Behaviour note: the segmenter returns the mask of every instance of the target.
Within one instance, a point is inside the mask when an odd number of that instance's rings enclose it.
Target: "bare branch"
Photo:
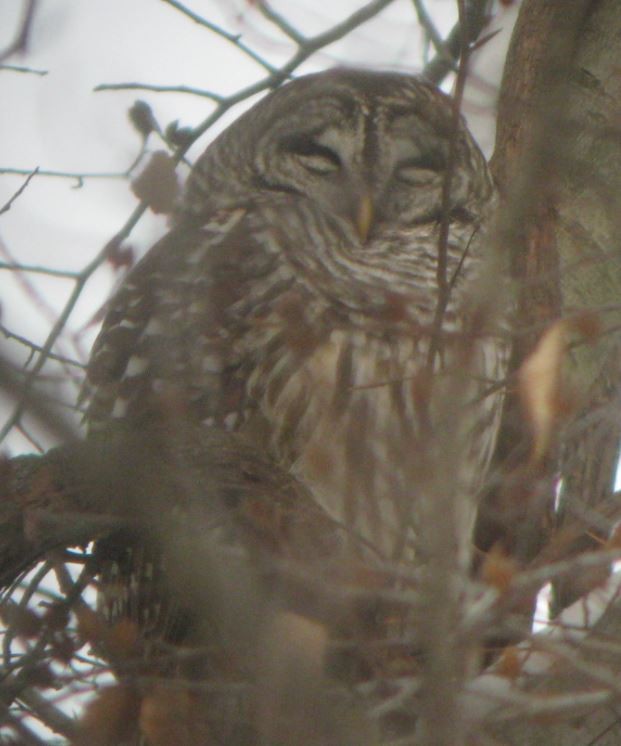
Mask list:
[[[190,143],[182,148],[181,153],[185,154],[193,142],[203,134],[231,108],[235,105],[263,91],[274,88],[283,82],[304,62],[317,51],[331,44],[375,16],[382,10],[396,0],[373,0],[365,6],[352,14],[342,22],[336,25],[327,31],[305,41],[291,59],[287,63],[267,77],[242,89],[235,94],[222,100],[214,112],[208,117],[195,129],[193,138]]]
[[[466,4],[465,11],[442,45],[441,50],[425,67],[421,75],[434,84],[439,85],[454,67],[463,49],[462,39],[465,38],[469,44],[475,42],[482,30],[488,22],[488,11],[490,4],[489,0],[469,0]]]
[[[49,71],[41,69],[31,68],[31,67],[8,64],[0,64],[0,71],[3,70],[20,73],[31,74],[37,75],[42,77],[48,75]]]
[[[0,430],[0,442],[7,436],[13,426],[17,424],[28,405],[28,400],[37,377],[65,326],[78,300],[87,281],[95,271],[108,257],[110,241],[86,266],[75,279],[74,287],[66,304],[49,334],[43,346],[35,364],[28,374],[24,382],[21,395],[12,413]],[[129,235],[146,210],[146,206],[141,203],[134,211],[123,227],[114,237],[113,242],[119,245]]]
[[[25,181],[17,191],[13,195],[0,209],[0,215],[10,210],[12,205],[17,198],[23,193],[28,186],[33,177],[40,171],[37,166],[33,171],[29,173]]]
[[[41,353],[43,348],[24,337],[16,333],[11,331],[5,326],[0,323],[0,333],[7,339],[13,340],[27,347],[33,352]],[[74,366],[83,370],[86,368],[85,364],[71,358],[70,358],[52,352],[48,353],[48,358],[66,365]],[[76,274],[72,274],[72,279]]]
[[[34,171],[30,169],[4,168],[0,167],[0,175],[18,175],[22,176],[31,174],[40,177],[48,177],[74,179],[78,182],[75,188],[81,188],[85,179],[126,179],[128,174],[127,171],[123,172],[69,172],[43,169],[36,167]]]
[[[196,23],[208,29],[227,41],[233,44],[242,52],[270,73],[275,73],[277,69],[261,56],[245,45],[241,40],[240,35],[228,32],[194,12],[177,0],[161,0],[186,16]]]
[[[218,103],[224,99],[221,95],[211,91],[182,85],[174,86],[155,85],[131,82],[132,83],[101,84],[92,89],[96,92],[105,91],[130,90],[145,90],[160,93],[169,93],[167,92],[189,94],[210,99]]]
[[[457,60],[448,48],[444,40],[436,28],[431,17],[428,13],[422,0],[412,0],[416,11],[419,22],[430,40],[439,57],[445,60],[450,65],[449,70],[457,71]]]
[[[276,26],[280,30],[293,41],[301,47],[306,42],[306,38],[289,23],[286,18],[272,9],[267,1],[262,1],[257,5],[261,14]]]
[[[72,279],[76,278],[79,274],[79,272],[67,270],[57,270],[53,268],[35,265],[30,265],[12,262],[6,262],[0,261],[0,270],[34,273],[63,278]]]

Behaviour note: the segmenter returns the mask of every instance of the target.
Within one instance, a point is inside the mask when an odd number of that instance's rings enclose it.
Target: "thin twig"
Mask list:
[[[307,41],[303,34],[302,34],[289,23],[286,18],[272,9],[266,1],[258,3],[258,8],[262,15],[272,23],[288,37],[300,46],[303,46]]]
[[[107,91],[130,90],[144,90],[159,93],[178,93],[189,94],[210,99],[218,103],[223,100],[223,96],[214,92],[203,89],[183,85],[171,86],[159,85],[131,82],[126,83],[101,84],[92,89],[96,92]]]
[[[243,53],[270,73],[275,73],[277,69],[258,54],[242,42],[239,34],[234,34],[226,31],[219,26],[211,22],[194,12],[177,0],[161,0],[186,16],[196,23],[208,29],[227,41],[233,44]]]
[[[75,179],[78,182],[74,188],[81,188],[85,179],[125,179],[129,178],[142,159],[145,153],[145,144],[143,142],[137,155],[125,171],[121,172],[70,172],[42,169],[38,166],[34,169],[4,168],[0,166],[0,175],[27,175],[31,177],[38,176]]]
[[[65,326],[80,296],[87,281],[95,271],[107,258],[109,251],[110,241],[80,273],[76,279],[74,288],[65,306],[44,343],[37,361],[24,381],[21,395],[12,413],[0,431],[0,442],[7,436],[10,431],[18,422],[27,407],[28,397],[38,374],[43,367],[53,347]],[[146,205],[141,203],[134,211],[123,227],[116,235],[113,240],[114,245],[119,245],[131,232],[146,210]]]
[[[69,738],[73,738],[76,734],[77,723],[75,719],[66,715],[47,698],[36,691],[36,689],[29,687],[21,692],[19,696],[19,700],[33,711],[47,726],[57,733]],[[49,740],[45,742],[49,744]]]
[[[127,172],[70,172],[42,169],[38,167],[34,169],[38,177],[53,177],[74,179],[78,181],[78,187],[81,187],[84,179],[123,179],[127,178]],[[22,175],[34,174],[32,169],[4,168],[0,168],[0,175]]]
[[[28,186],[33,177],[39,172],[38,167],[29,172],[25,182],[21,186],[5,204],[0,209],[0,215],[1,215],[10,210],[13,203],[18,199]]]
[[[18,423],[16,426],[17,431],[21,434],[28,443],[33,447],[36,452],[40,454],[44,453],[45,449],[42,444],[38,441],[36,437],[30,433],[28,429],[21,423]]]
[[[20,718],[7,712],[3,715],[3,719],[6,726],[14,730],[20,739],[17,743],[24,746],[49,746],[49,741],[39,737],[29,728],[25,724]]]
[[[0,324],[0,332],[6,339],[10,339],[29,348],[32,352],[41,353],[43,348],[24,337],[16,333],[11,331],[5,326]],[[48,358],[57,362],[67,365],[73,366],[82,369],[86,369],[86,365],[70,358],[51,352],[50,351]]]
[[[5,70],[11,72],[23,73],[28,74],[32,74],[40,76],[44,76],[48,75],[49,71],[41,69],[33,68],[27,66],[23,66],[8,64],[0,64],[0,71]]]
[[[31,265],[14,262],[8,262],[0,261],[0,270],[4,270],[39,274],[43,274],[49,276],[70,279],[75,279],[80,273],[76,271],[64,270],[59,270],[39,265]]]
[[[450,66],[450,70],[457,71],[456,59],[447,46],[445,41],[441,36],[421,0],[412,0],[414,6],[417,14],[418,20],[432,44],[438,56],[446,61]]]
[[[199,137],[203,134],[231,108],[235,105],[253,96],[266,90],[275,88],[288,78],[304,62],[317,51],[333,43],[354,29],[372,18],[385,8],[392,4],[396,0],[373,0],[359,10],[353,13],[347,18],[327,31],[305,41],[289,61],[269,76],[253,84],[222,100],[218,106],[194,131],[194,135],[190,142],[183,147],[180,152],[184,154]]]
[[[424,68],[422,76],[436,85],[440,85],[448,73],[453,70],[463,48],[462,39],[465,32],[468,43],[475,42],[488,20],[487,10],[489,5],[489,0],[470,0],[466,5],[465,12],[443,43],[443,51],[435,56]],[[445,50],[449,53],[451,59],[446,59]]]
[[[50,398],[39,391],[33,390],[31,375],[24,376],[19,370],[8,361],[0,357],[0,386],[3,392],[13,400],[19,402],[24,395],[25,387],[25,382],[30,381],[30,387],[28,393],[28,402],[31,414],[52,433],[62,442],[70,442],[75,436],[75,423],[59,413],[57,403],[50,400]],[[12,425],[20,428],[21,424],[18,417]]]

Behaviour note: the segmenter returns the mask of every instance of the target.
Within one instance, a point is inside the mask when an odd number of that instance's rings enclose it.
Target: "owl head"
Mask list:
[[[361,235],[381,230],[383,226],[408,227],[437,221],[447,207],[455,215],[481,214],[481,206],[493,193],[484,158],[459,116],[455,116],[451,100],[432,86],[410,75],[351,69],[336,69],[295,79],[274,91],[245,113],[207,148],[190,175],[181,214],[203,216],[214,210],[281,192],[314,201],[316,206],[353,224]],[[447,170],[451,172],[449,201],[444,198]]]

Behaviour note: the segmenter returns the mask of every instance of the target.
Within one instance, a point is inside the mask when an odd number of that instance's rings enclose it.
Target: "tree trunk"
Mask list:
[[[621,428],[619,385],[619,355],[621,319],[621,247],[618,237],[621,218],[621,125],[620,112],[621,76],[618,59],[621,48],[621,4],[616,0],[525,0],[508,55],[499,107],[497,146],[493,164],[506,206],[498,233],[500,243],[510,247],[513,273],[519,288],[518,332],[514,366],[526,357],[547,324],[563,318],[572,332],[564,366],[565,384],[557,405],[557,443],[548,452],[546,464],[530,465],[530,490],[511,493],[508,503],[513,512],[502,524],[504,542],[526,561],[534,559],[551,505],[550,481],[557,469],[563,480],[559,510],[554,519],[561,537],[564,526],[576,521],[596,525],[603,541],[613,523],[595,510],[611,494],[617,466]],[[621,734],[616,713],[606,705],[568,723],[513,721],[495,732],[504,742],[514,744],[618,744]],[[528,463],[529,426],[517,416],[516,395],[508,397],[500,453],[515,468],[516,443],[522,441],[521,456]],[[574,692],[592,687],[595,677],[566,667],[537,685],[537,692]],[[555,588],[555,610],[561,610],[593,584],[593,575],[576,573]],[[621,633],[621,616],[617,603],[612,605],[587,640],[617,639]],[[605,666],[608,671],[618,672],[620,664],[615,654],[598,652],[584,644],[577,655],[589,667]],[[572,544],[570,553],[596,548],[599,543],[584,536]],[[497,496],[487,499],[487,513],[508,508]],[[547,475],[547,487],[538,494],[536,484]],[[515,514],[530,516],[530,521],[515,523]],[[526,506],[518,501],[526,494],[531,502]]]

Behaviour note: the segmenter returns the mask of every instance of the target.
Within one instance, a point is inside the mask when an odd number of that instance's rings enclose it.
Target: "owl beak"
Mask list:
[[[374,207],[372,198],[369,193],[363,193],[358,203],[356,211],[355,220],[356,229],[362,243],[366,242],[373,221],[374,213]]]

